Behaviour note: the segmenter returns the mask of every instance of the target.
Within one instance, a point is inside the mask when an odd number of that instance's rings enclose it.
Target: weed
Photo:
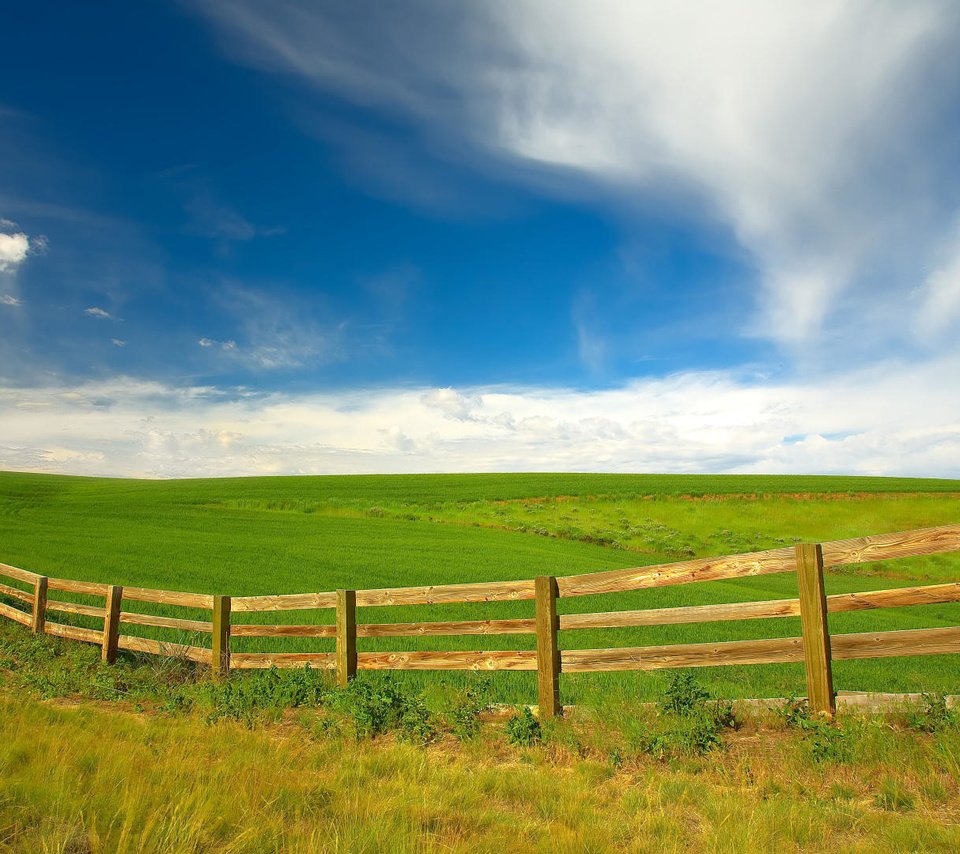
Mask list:
[[[945,695],[939,694],[930,694],[924,693],[922,697],[922,706],[910,712],[907,718],[908,727],[928,733],[934,733],[957,728],[960,724],[960,717],[954,709],[948,708]]]
[[[903,812],[913,810],[915,805],[915,799],[901,782],[891,777],[886,777],[882,783],[879,790],[874,797],[874,801],[879,808],[889,811]]]
[[[505,729],[508,741],[511,745],[524,747],[528,747],[542,742],[542,728],[540,723],[533,715],[529,707],[523,707],[520,713],[508,720]]]
[[[811,757],[815,763],[840,762],[848,761],[852,754],[852,746],[849,732],[839,726],[821,718],[811,718],[800,723],[800,725],[810,750]]]
[[[371,738],[381,735],[391,729],[397,729],[404,738],[421,743],[427,743],[436,737],[436,728],[422,698],[404,693],[395,682],[356,679],[344,689],[327,693],[324,699],[325,705],[349,718],[353,724],[357,738]]]
[[[783,705],[776,710],[777,715],[781,718],[788,727],[795,728],[800,728],[811,719],[808,701],[804,698],[790,697],[785,700]]]
[[[660,703],[660,707],[662,711],[683,717],[692,715],[702,710],[705,706],[711,695],[699,682],[693,674],[687,671],[681,671],[673,675]]]

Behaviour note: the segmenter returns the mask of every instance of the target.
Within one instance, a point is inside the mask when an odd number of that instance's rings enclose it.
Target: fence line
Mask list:
[[[960,653],[960,627],[843,634],[829,633],[828,613],[960,601],[960,582],[825,596],[824,568],[960,550],[960,524],[741,554],[556,578],[545,576],[526,580],[238,597],[158,590],[52,578],[0,563],[0,575],[16,584],[0,583],[0,614],[39,632],[101,646],[103,660],[112,663],[119,649],[182,658],[210,666],[213,678],[225,678],[232,669],[308,666],[336,671],[338,684],[345,685],[360,670],[484,670],[537,671],[540,714],[558,715],[560,673],[804,662],[808,702],[818,711],[830,715],[836,711],[831,664],[832,660]],[[796,572],[799,597],[789,599],[582,614],[557,615],[557,599],[783,572]],[[561,650],[559,631],[773,618],[800,616],[801,637],[624,648]],[[371,624],[357,623],[357,607],[470,603],[535,600],[531,618]],[[536,634],[536,649],[516,651],[463,651],[357,652],[357,637],[482,636]],[[335,652],[230,653],[233,637],[334,638]],[[234,614],[333,609],[333,625],[265,625],[234,622]],[[124,624],[211,635],[209,647],[167,642],[120,633]],[[210,611],[210,621],[151,615],[123,609],[124,602],[142,602]],[[50,611],[103,620],[102,631],[49,621]],[[104,598],[102,608],[48,598],[51,590]]]

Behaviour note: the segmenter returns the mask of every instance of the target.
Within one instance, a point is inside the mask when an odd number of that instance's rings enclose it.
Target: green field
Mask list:
[[[591,475],[474,475],[303,477],[167,481],[111,480],[0,473],[0,561],[53,576],[180,590],[241,595],[526,578],[602,570],[960,522],[960,481],[839,477]],[[678,586],[632,593],[561,600],[561,611],[598,611],[796,596],[795,579],[788,574]],[[561,633],[561,646],[586,648],[798,635],[799,620],[790,619]],[[960,688],[960,662],[953,656],[836,663],[837,690],[956,691]],[[828,594],[960,579],[960,554],[854,567],[828,574]],[[785,695],[804,691],[801,665],[706,669],[701,675],[715,692],[732,697]],[[960,603],[833,615],[833,632],[960,625]],[[532,602],[361,609],[360,622],[435,620],[531,616]],[[564,703],[586,702],[602,693],[649,699],[663,688],[660,674],[571,674],[561,680]],[[360,640],[360,649],[532,649],[532,636]],[[504,673],[484,676],[403,674],[404,681],[490,679],[503,702],[534,701],[534,674]],[[236,651],[331,649],[330,641],[237,639]],[[332,612],[286,612],[281,620],[332,622]]]

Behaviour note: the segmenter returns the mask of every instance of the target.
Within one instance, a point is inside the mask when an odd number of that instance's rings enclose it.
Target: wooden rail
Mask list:
[[[825,596],[823,571],[843,565],[960,551],[960,524],[741,554],[555,578],[377,589],[234,597],[114,585],[49,577],[0,563],[0,576],[13,583],[0,582],[0,615],[39,632],[101,646],[103,659],[112,663],[119,649],[182,659],[208,666],[217,679],[236,669],[305,667],[335,671],[342,686],[360,670],[412,670],[537,671],[540,714],[558,715],[560,673],[804,662],[809,702],[815,709],[829,715],[836,709],[830,662],[844,659],[960,653],[960,627],[840,634],[830,634],[827,617],[830,613],[960,601],[960,582],[908,587]],[[786,572],[797,573],[797,598],[596,613],[558,614],[557,599]],[[800,616],[801,637],[605,649],[560,649],[561,631],[667,625]],[[357,622],[358,607],[521,601],[534,600],[534,613],[526,618],[387,623]],[[536,650],[358,652],[357,638],[536,635]],[[280,652],[236,652],[230,649],[235,638],[308,638],[333,640],[334,651]],[[285,612],[292,610],[332,610],[332,623],[266,624],[235,622],[236,614]],[[210,647],[121,634],[123,624],[180,632],[181,636],[210,636]],[[209,611],[210,620],[155,615],[122,608],[130,601]],[[101,630],[49,621],[51,611],[102,622]],[[49,597],[51,591],[98,598],[103,604],[86,604]]]

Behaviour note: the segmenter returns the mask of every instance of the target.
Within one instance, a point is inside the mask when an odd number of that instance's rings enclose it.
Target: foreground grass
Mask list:
[[[527,748],[510,743],[502,720],[492,720],[465,731],[444,725],[429,733],[401,724],[383,732],[360,728],[359,704],[345,707],[320,674],[255,674],[232,680],[233,689],[215,688],[183,665],[125,658],[113,669],[99,665],[93,649],[29,635],[17,626],[0,630],[0,852],[401,852],[780,851],[955,851],[960,844],[960,733],[954,716],[922,731],[907,716],[887,720],[849,717],[836,727],[787,728],[782,718],[744,718],[737,727],[713,727],[714,740],[680,738],[697,719],[609,703],[537,732]],[[390,681],[379,674],[368,697],[386,698]],[[439,698],[395,694],[410,702],[434,705]]]
[[[0,560],[52,575],[160,588],[250,594],[508,579],[593,571],[780,546],[800,540],[824,540],[960,521],[960,481],[870,478],[604,475],[512,475],[268,478],[158,482],[72,478],[0,473]],[[561,611],[602,611],[796,596],[796,579],[788,574],[640,591],[634,593],[560,600]],[[790,619],[561,633],[563,648],[588,648],[745,639],[799,634],[799,620]],[[960,687],[960,663],[955,655],[836,663],[837,689],[954,692]],[[827,576],[828,594],[960,579],[960,554],[852,567]],[[749,668],[717,668],[702,675],[717,693],[732,697],[781,696],[804,690],[801,665],[773,665]],[[830,630],[845,632],[960,625],[960,604],[944,604],[833,615]],[[665,687],[659,674],[575,674],[562,679],[562,698],[567,704],[616,695],[627,700],[655,698]],[[525,617],[532,615],[532,602],[362,609],[363,622]],[[531,636],[498,636],[486,638],[361,639],[360,649],[530,649]],[[494,678],[499,700],[531,702],[536,693],[533,673],[500,673]],[[235,651],[330,650],[329,640],[237,639]],[[331,611],[284,612],[283,622],[333,622]],[[125,625],[124,631],[188,642],[173,633]],[[436,681],[436,674],[406,673],[402,679],[419,688]],[[143,611],[200,618],[205,614],[144,605]],[[277,620],[277,615],[251,615],[250,620]],[[95,600],[61,595],[90,605]]]

